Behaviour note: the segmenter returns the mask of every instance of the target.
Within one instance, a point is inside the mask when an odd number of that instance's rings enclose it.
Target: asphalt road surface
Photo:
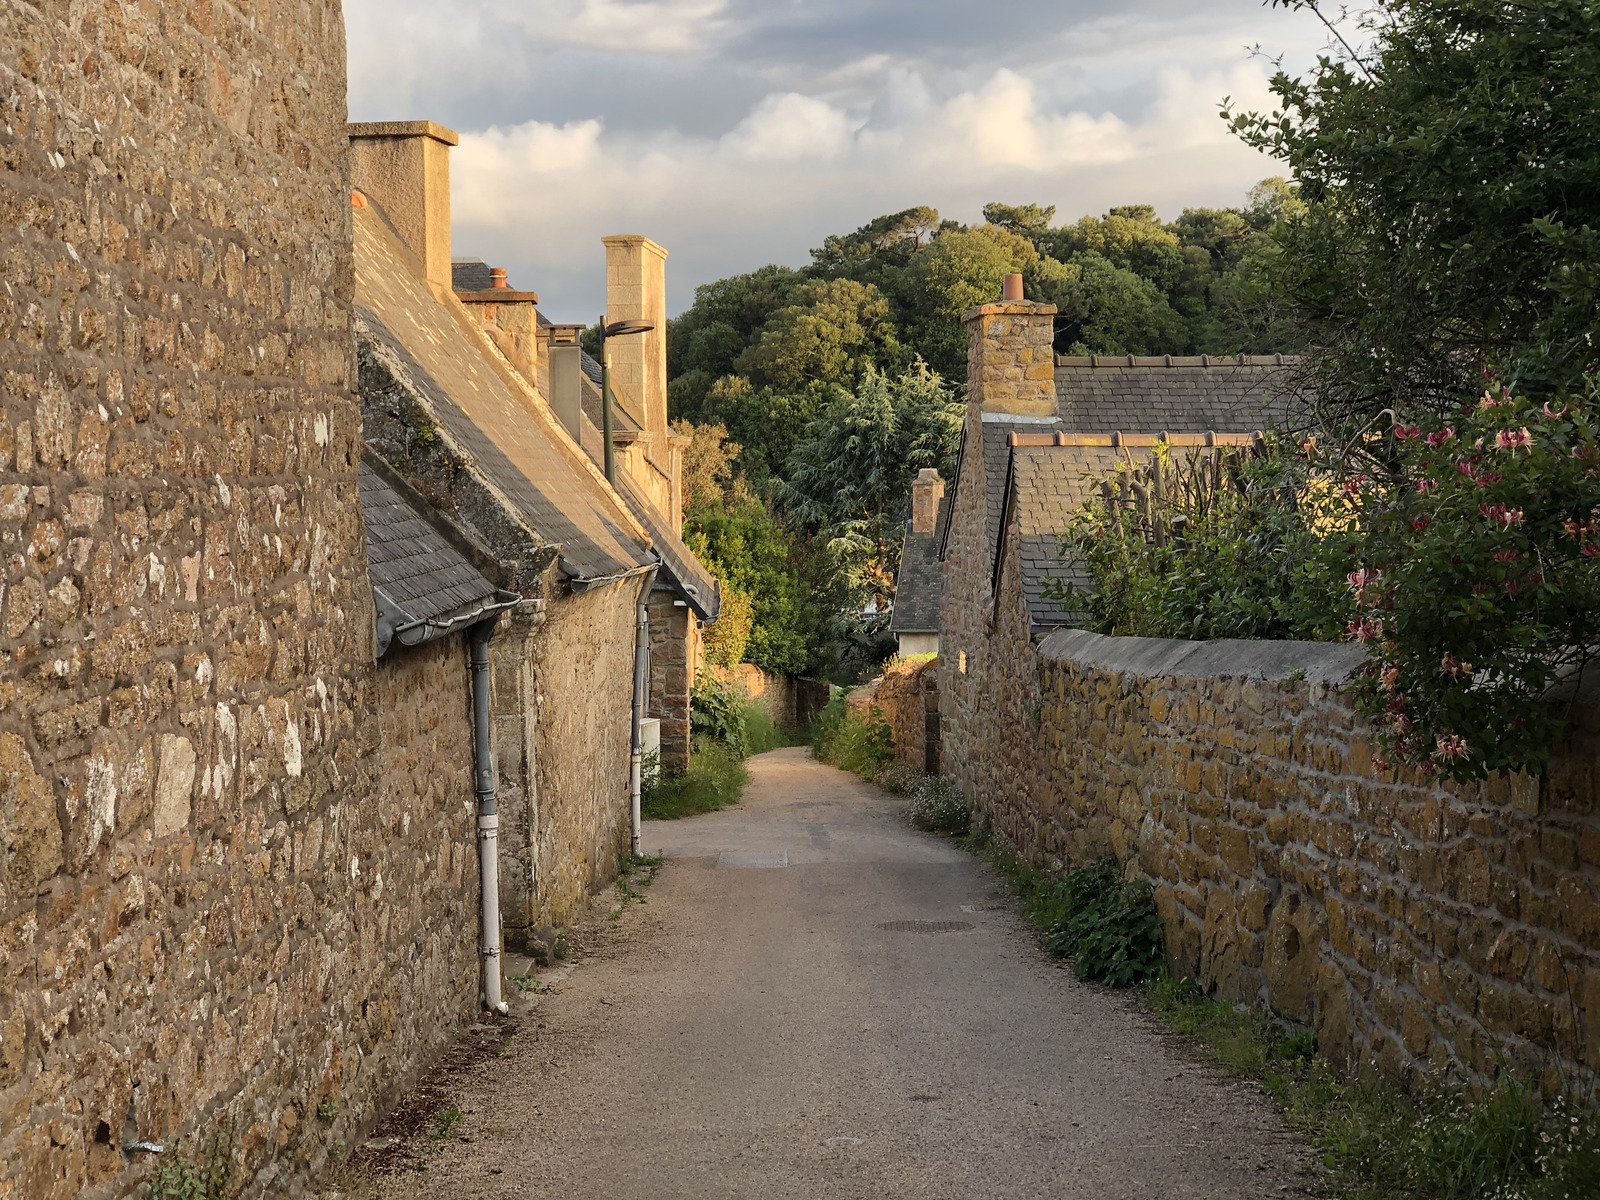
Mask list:
[[[642,904],[630,907],[613,926],[602,912],[574,967],[546,974],[551,990],[523,1001],[526,1013],[504,1054],[481,1065],[457,1091],[463,1117],[425,1175],[390,1180],[383,1194],[452,1198],[559,1197],[575,1200],[856,1200],[1027,1198],[1063,1200],[1243,1200],[1308,1194],[1303,1153],[1256,1088],[1205,1068],[1141,1012],[1135,998],[1082,983],[1040,951],[992,873],[945,840],[909,829],[899,800],[790,748],[754,758],[744,803],[723,812],[645,826],[645,847],[668,858]]]

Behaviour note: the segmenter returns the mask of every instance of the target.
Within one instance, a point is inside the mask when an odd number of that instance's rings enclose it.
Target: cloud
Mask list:
[[[1236,142],[1216,114],[1224,94],[1260,105],[1267,102],[1265,67],[1236,55],[1233,66],[1203,72],[1172,65],[1158,72],[1142,111],[1127,117],[1104,109],[1045,107],[1036,81],[1005,67],[941,100],[918,70],[887,70],[879,95],[863,107],[787,91],[765,96],[719,137],[612,129],[598,117],[559,123],[534,120],[463,135],[452,161],[456,250],[512,267],[513,282],[540,290],[548,315],[572,317],[598,310],[603,298],[603,234],[645,233],[669,248],[669,300],[675,309],[689,303],[694,285],[771,261],[802,263],[828,233],[847,231],[881,213],[928,202],[961,221],[976,221],[985,201],[1054,203],[1066,220],[1119,203],[1152,202],[1171,217],[1184,206],[1240,203],[1251,183],[1282,168]]]

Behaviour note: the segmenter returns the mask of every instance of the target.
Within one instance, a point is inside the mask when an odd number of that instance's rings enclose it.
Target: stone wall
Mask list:
[[[692,741],[690,693],[694,683],[695,666],[700,656],[700,635],[697,621],[685,602],[677,598],[672,588],[658,587],[652,590],[649,603],[650,675],[648,715],[660,719],[661,767],[670,773],[687,772]]]
[[[701,669],[712,676],[731,684],[765,713],[781,729],[792,732],[803,729],[829,701],[829,686],[822,681],[770,673],[750,663],[741,663],[731,668],[706,663]]]
[[[892,731],[896,760],[930,774],[940,774],[939,664],[937,658],[890,664],[877,684],[874,698],[882,717]]]
[[[530,690],[524,701],[536,706],[538,728],[536,770],[536,873],[525,917],[504,913],[508,944],[520,927],[536,932],[567,922],[590,891],[612,879],[629,847],[631,829],[629,791],[632,724],[632,689],[637,603],[643,578],[635,576],[550,600],[543,629],[527,642]]]
[[[1592,1092],[1600,1062],[1600,813],[1596,809],[1600,708],[1577,704],[1569,737],[1542,777],[1497,778],[1477,787],[1434,786],[1373,771],[1367,730],[1336,689],[1360,660],[1359,647],[1293,643],[1187,643],[1059,631],[1038,647],[1039,725],[1004,742],[993,757],[994,772],[1035,773],[1032,791],[978,789],[975,805],[1025,856],[1057,870],[1112,853],[1154,883],[1174,968],[1228,998],[1258,1004],[1315,1027],[1323,1053],[1412,1082],[1431,1072],[1492,1073],[1499,1059],[1550,1087],[1562,1079]]]
[[[459,947],[388,947],[416,914],[403,885],[419,862],[418,846],[393,839],[376,810],[373,750],[380,739],[356,472],[360,441],[350,353],[350,224],[344,171],[344,30],[338,4],[85,4],[7,7],[0,33],[0,82],[9,101],[0,143],[0,394],[0,540],[6,547],[0,627],[0,815],[5,853],[0,918],[0,1192],[33,1198],[124,1195],[150,1167],[119,1149],[126,1130],[162,1142],[233,1123],[247,1192],[295,1186],[316,1174],[335,1140],[357,1137],[364,1117],[426,1047],[425,1016],[453,1008],[460,995]],[[431,817],[413,818],[448,862],[448,885],[458,886],[459,853]]]

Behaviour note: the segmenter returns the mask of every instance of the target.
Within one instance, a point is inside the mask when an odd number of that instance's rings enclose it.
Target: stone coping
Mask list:
[[[538,292],[505,288],[494,288],[485,290],[464,290],[456,289],[454,293],[457,299],[465,303],[528,303],[536,305],[540,302]]]
[[[1302,678],[1311,683],[1339,684],[1347,681],[1366,660],[1366,651],[1360,644],[1230,639],[1208,641],[1106,636],[1079,629],[1060,629],[1046,636],[1039,645],[1039,656],[1047,661],[1158,678],[1239,678],[1278,682],[1293,672],[1304,672]]]
[[[355,122],[345,124],[347,137],[409,137],[426,136],[453,147],[459,144],[459,135],[454,131],[428,120],[414,121]]]
[[[1081,446],[1094,447],[1133,447],[1148,448],[1163,444],[1180,448],[1251,446],[1260,434],[1201,433],[1181,434],[1162,433],[1153,435],[1116,432],[1105,434],[1085,434],[1062,432],[1032,434],[1013,431],[1007,435],[1007,444],[1013,447]]]
[[[1202,355],[1195,356],[1156,355],[1152,356],[1119,355],[1055,356],[1055,365],[1059,367],[1203,367],[1254,366],[1297,366],[1301,361],[1301,356],[1280,354],[1266,355]]]

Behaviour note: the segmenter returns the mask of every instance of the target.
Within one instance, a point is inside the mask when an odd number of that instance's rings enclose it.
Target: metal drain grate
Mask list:
[[[952,920],[902,920],[881,923],[876,927],[881,930],[893,932],[928,933],[943,933],[969,930],[974,927],[971,923]]]

